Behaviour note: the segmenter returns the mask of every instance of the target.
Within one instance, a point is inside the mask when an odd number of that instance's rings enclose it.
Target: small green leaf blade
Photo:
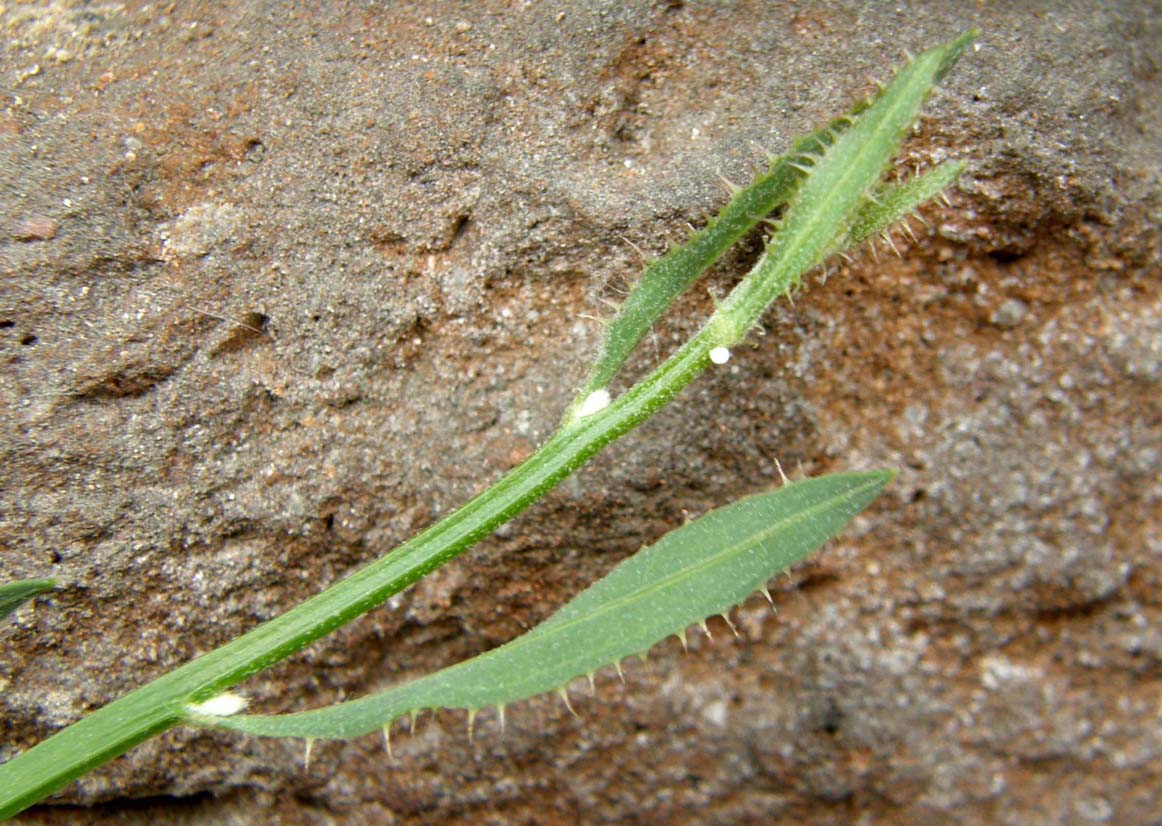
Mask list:
[[[508,644],[451,667],[378,694],[314,710],[284,715],[190,716],[190,722],[265,736],[312,738],[350,738],[377,731],[402,716],[430,708],[477,709],[505,704],[563,687],[573,679],[646,651],[661,640],[713,615],[724,613],[764,586],[769,579],[809,555],[868,505],[894,476],[893,470],[857,473],[838,473],[785,485],[776,491],[750,496],[693,520],[623,562],[541,625]]]
[[[39,580],[31,579],[11,582],[0,585],[0,619],[7,617],[23,604],[36,596],[54,589],[56,585],[55,580],[47,579]]]
[[[853,247],[884,232],[900,220],[914,213],[921,206],[952,184],[965,169],[964,161],[949,161],[901,183],[884,185],[875,191],[873,199],[860,207],[847,230],[823,258],[828,257],[832,252]]]

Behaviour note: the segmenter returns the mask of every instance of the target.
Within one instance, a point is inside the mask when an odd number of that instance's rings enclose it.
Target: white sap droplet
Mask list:
[[[728,348],[720,346],[712,349],[709,353],[709,357],[712,362],[717,365],[721,365],[727,363],[730,357],[730,352]]]
[[[592,415],[608,407],[611,402],[611,397],[609,391],[605,389],[599,389],[591,393],[584,401],[578,409],[576,413],[576,417],[580,418]]]
[[[186,705],[190,713],[203,716],[222,717],[232,716],[247,708],[248,700],[244,696],[230,692],[225,692],[200,703]]]

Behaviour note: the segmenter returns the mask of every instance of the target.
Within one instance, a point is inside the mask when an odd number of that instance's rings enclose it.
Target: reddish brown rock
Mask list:
[[[31,216],[18,221],[13,234],[17,241],[43,241],[52,240],[56,235],[58,227],[55,221],[44,216]]]

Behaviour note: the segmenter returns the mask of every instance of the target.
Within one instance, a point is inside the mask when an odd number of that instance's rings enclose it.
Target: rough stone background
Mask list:
[[[1162,297],[1159,286],[1162,7],[1157,2],[964,4],[586,2],[84,3],[3,3],[0,133],[0,578],[56,576],[65,586],[0,627],[1,760],[107,701],[296,603],[447,512],[522,458],[552,429],[597,343],[600,317],[641,264],[627,241],[657,252],[725,200],[718,175],[744,181],[771,151],[869,91],[901,57],[977,24],[985,32],[940,93],[906,152],[906,165],[962,156],[971,170],[900,258],[866,252],[768,319],[768,333],[501,533],[383,608],[244,687],[265,708],[293,709],[376,688],[495,646],[536,622],[619,559],[691,514],[776,483],[774,459],[809,472],[890,465],[902,469],[892,491],[814,562],[776,583],[777,618],[757,599],[737,611],[742,640],[660,647],[645,665],[629,664],[627,689],[605,672],[574,720],[554,697],[513,707],[503,738],[486,715],[469,745],[460,715],[429,717],[388,763],[378,738],[320,746],[303,772],[301,745],[178,731],[145,745],[19,819],[20,823],[554,824],[577,823],[1162,823],[1162,768]],[[653,360],[704,318],[710,301],[701,287],[646,347]],[[757,254],[755,237],[709,278],[722,293]]]

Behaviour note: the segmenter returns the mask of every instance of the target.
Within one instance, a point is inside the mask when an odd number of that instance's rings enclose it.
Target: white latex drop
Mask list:
[[[234,715],[245,709],[249,701],[241,695],[229,692],[225,692],[200,703],[187,705],[187,709],[193,714],[216,717],[225,717]]]
[[[596,413],[608,407],[611,402],[611,397],[609,391],[605,389],[600,389],[593,392],[588,396],[577,410],[576,415],[579,419]]]

